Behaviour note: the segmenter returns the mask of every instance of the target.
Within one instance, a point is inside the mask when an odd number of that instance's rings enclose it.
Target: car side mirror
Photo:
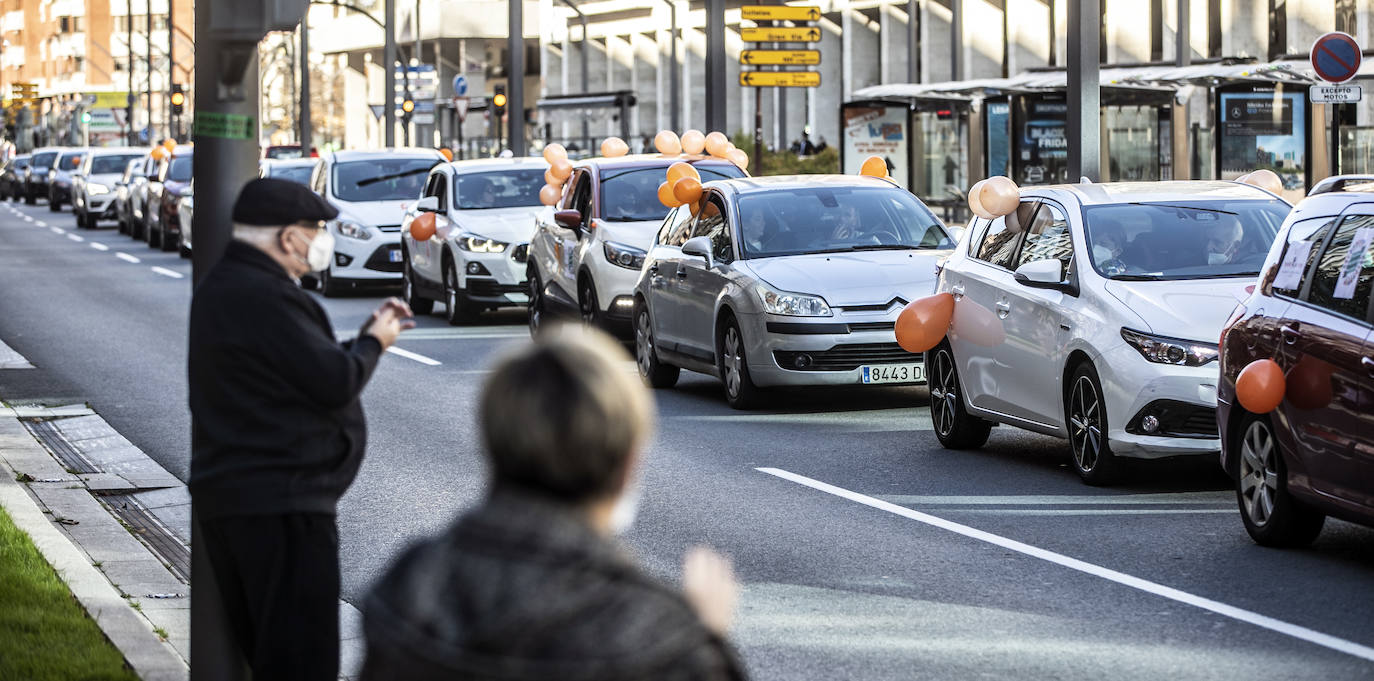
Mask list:
[[[703,236],[688,239],[681,247],[681,252],[685,255],[703,258],[706,262],[706,266],[708,269],[714,266],[712,251],[712,245],[709,237]]]
[[[418,212],[434,212],[438,213],[443,212],[439,205],[437,196],[426,196],[419,199],[415,207]]]
[[[1046,259],[1026,263],[1017,268],[1014,273],[1014,279],[1020,284],[1026,287],[1067,291],[1070,285],[1065,280],[1065,274],[1063,265],[1058,259]]]
[[[579,210],[568,209],[566,210],[557,211],[554,215],[555,222],[560,226],[566,229],[575,231],[581,228],[582,220],[582,216]]]

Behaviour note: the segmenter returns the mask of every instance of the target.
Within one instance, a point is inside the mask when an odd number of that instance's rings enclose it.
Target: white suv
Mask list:
[[[528,275],[530,289],[529,322],[532,333],[538,331],[547,313],[564,312],[578,315],[586,323],[601,327],[627,340],[632,338],[630,322],[634,306],[634,291],[646,254],[670,209],[660,202],[656,189],[665,181],[668,166],[685,159],[698,169],[702,182],[742,177],[746,174],[731,162],[717,158],[637,155],[612,158],[596,158],[577,161],[558,205],[540,212],[529,254]]]
[[[72,190],[72,204],[77,226],[81,228],[94,229],[100,219],[117,219],[115,187],[122,179],[128,164],[148,154],[148,149],[125,148],[93,148],[85,159],[79,171],[74,175]]]
[[[322,155],[311,179],[311,187],[339,210],[339,215],[326,225],[335,238],[335,251],[329,267],[318,274],[321,291],[328,297],[352,288],[367,285],[397,285],[401,284],[402,258],[400,244],[401,223],[407,207],[418,199],[431,169],[446,159],[436,150],[415,148],[387,148],[389,149],[328,152]]]
[[[1005,218],[977,219],[942,269],[936,289],[956,299],[952,332],[926,356],[933,425],[940,443],[949,448],[976,448],[985,442],[995,422],[1069,439],[1073,466],[1087,484],[1107,484],[1117,476],[1121,457],[1149,459],[1181,455],[1216,455],[1221,450],[1217,425],[1218,339],[1225,320],[1256,277],[1291,205],[1266,191],[1239,183],[1207,181],[1062,185],[1023,189],[1019,208]]]
[[[449,323],[455,325],[470,322],[483,310],[525,305],[528,300],[525,275],[530,238],[540,206],[539,194],[548,164],[538,157],[463,161],[439,164],[431,171],[417,205],[408,211],[400,232],[403,257],[403,297],[417,315],[430,313],[436,300],[444,302]],[[434,213],[436,234],[426,241],[417,241],[410,235],[410,222],[422,212]]]

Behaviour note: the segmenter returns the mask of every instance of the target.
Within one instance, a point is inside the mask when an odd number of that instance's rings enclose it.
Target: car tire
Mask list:
[[[640,376],[647,386],[657,389],[664,389],[673,387],[679,379],[681,371],[679,367],[663,363],[657,356],[649,310],[644,300],[637,301],[635,316],[635,357]]]
[[[531,262],[527,267],[527,275],[528,288],[527,321],[531,337],[537,337],[545,326],[547,312],[544,297],[543,285],[536,266]]]
[[[1301,503],[1288,492],[1286,467],[1272,422],[1267,416],[1248,414],[1242,422],[1235,445],[1238,453],[1236,468],[1236,492],[1239,509],[1246,531],[1257,544],[1270,547],[1301,547],[1311,544],[1322,530],[1326,516]]]
[[[410,308],[414,315],[428,315],[432,313],[435,301],[422,296],[415,287],[413,281],[414,275],[410,266],[408,253],[403,253],[402,298]]]
[[[180,236],[173,237],[172,235],[165,232],[161,232],[160,245],[160,250],[167,252],[176,251],[180,244]]]
[[[192,250],[183,243],[178,242],[178,253],[180,258],[185,259],[190,259],[192,256]]]
[[[1069,436],[1071,462],[1084,483],[1094,486],[1112,485],[1119,478],[1122,461],[1112,453],[1108,439],[1109,427],[1100,379],[1091,363],[1083,362],[1073,371],[1065,409],[1065,421]]]
[[[25,193],[24,201],[26,205],[36,205],[36,195],[30,190]]]
[[[591,326],[599,326],[600,316],[599,302],[594,283],[588,274],[579,277],[578,292],[578,300],[580,316],[584,324]]]
[[[154,230],[151,225],[145,225],[145,241],[149,248],[161,250],[162,234],[160,230]]]
[[[73,208],[72,215],[77,229],[86,229],[86,222],[82,213]]]
[[[342,291],[341,285],[337,283],[332,275],[329,266],[318,273],[319,289],[322,295],[326,297],[338,297]]]
[[[48,198],[48,208],[50,212],[59,212],[62,206],[61,202],[57,200],[54,194],[50,192]]]
[[[474,305],[466,301],[466,294],[458,287],[456,269],[450,262],[444,269],[446,311],[445,316],[449,324],[455,326],[469,325],[475,322],[479,316],[483,308],[482,306]]]
[[[98,218],[87,211],[83,211],[82,216],[83,221],[82,226],[86,229],[93,230],[98,228]]]
[[[742,410],[753,408],[757,404],[760,390],[753,383],[749,371],[745,343],[737,321],[731,316],[727,316],[720,326],[717,339],[717,366],[725,391],[727,404],[732,408]]]
[[[932,424],[938,440],[944,448],[955,450],[976,449],[985,444],[989,437],[993,423],[969,414],[964,403],[962,388],[952,350],[946,341],[925,354],[924,362],[928,372],[926,381],[930,391],[930,408]]]

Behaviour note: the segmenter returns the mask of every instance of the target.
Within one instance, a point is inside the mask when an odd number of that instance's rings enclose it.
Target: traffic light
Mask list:
[[[504,115],[507,102],[506,85],[498,84],[494,86],[494,92],[491,103],[495,113],[498,116]]]
[[[83,111],[81,114],[81,122],[84,124],[90,124],[92,117],[91,112],[87,111]]]
[[[170,97],[171,109],[173,115],[178,116],[182,115],[184,111],[184,106],[186,98],[184,91],[184,86],[180,84],[172,84]]]
[[[410,114],[414,111],[415,105],[414,101],[408,98],[407,98],[402,101],[401,106],[401,110],[406,114]]]

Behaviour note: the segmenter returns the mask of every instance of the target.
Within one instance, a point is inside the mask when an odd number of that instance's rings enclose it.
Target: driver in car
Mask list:
[[[1224,215],[1206,230],[1207,240],[1207,265],[1229,264],[1236,261],[1238,250],[1244,235],[1243,229],[1239,221],[1234,216]]]
[[[841,207],[831,236],[833,240],[846,241],[855,239],[859,235],[860,222],[857,209],[853,205],[847,204]]]
[[[1125,249],[1126,241],[1123,227],[1115,222],[1108,222],[1096,226],[1092,231],[1093,242],[1092,251],[1093,259],[1101,271],[1109,276],[1124,273],[1127,268],[1126,264],[1121,260],[1121,256]]]

